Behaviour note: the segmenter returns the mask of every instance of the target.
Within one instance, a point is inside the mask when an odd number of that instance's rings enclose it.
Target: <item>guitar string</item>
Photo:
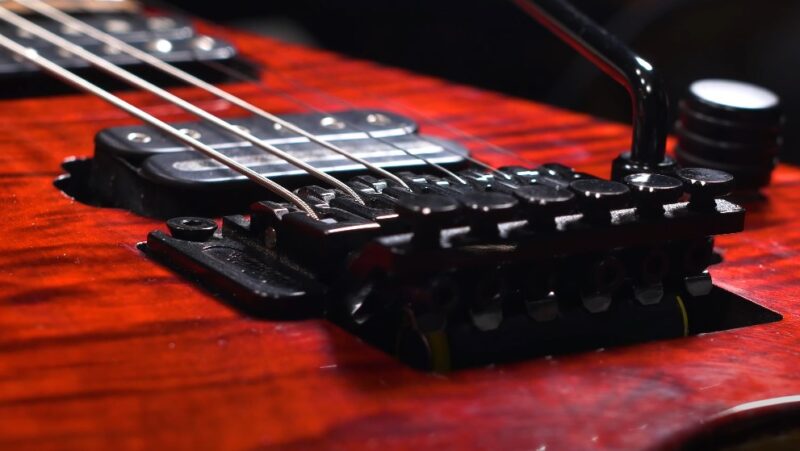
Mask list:
[[[192,114],[196,115],[268,152],[302,169],[315,177],[341,189],[360,203],[365,204],[358,194],[350,187],[343,182],[253,135],[248,131],[232,124],[172,94],[95,54],[90,52],[43,28],[4,7],[0,7],[0,18],[26,32],[31,34],[75,55],[96,67],[128,83],[153,94],[171,103]]]
[[[242,99],[214,86],[183,70],[171,64],[153,56],[91,25],[37,0],[13,0],[59,23],[77,30],[117,50],[121,51],[174,77],[232,103],[244,109],[269,120],[282,127],[289,123],[286,129],[292,131],[299,128],[277,116],[271,114]],[[400,151],[431,166],[463,184],[468,183],[453,172],[426,158],[416,154],[386,139],[370,135],[374,139]],[[314,109],[318,112],[325,114],[335,119],[336,117],[322,110]],[[393,176],[392,179],[396,181],[400,180],[402,185],[408,187],[402,180]],[[364,132],[364,130],[350,124],[351,128]],[[308,134],[300,130],[302,135]],[[446,151],[450,149],[441,148]]]
[[[404,105],[400,105],[395,101],[389,99],[384,96],[380,96],[368,93],[369,96],[382,103],[392,105],[397,108],[403,109],[411,113],[415,116],[420,117],[426,122],[434,126],[457,135],[469,141],[475,142],[487,147],[494,152],[510,156],[518,160],[528,163],[535,164],[533,161],[523,156],[518,153],[504,148],[476,135],[470,133],[453,126],[445,122],[431,117],[414,108]],[[283,71],[270,66],[266,66],[269,71],[275,74],[280,78],[296,86],[300,86],[321,96],[339,103],[344,106],[353,106],[352,102],[340,96],[335,96],[319,88],[305,84],[284,74]],[[479,160],[469,160],[494,172],[500,172],[508,177],[511,177],[488,164]]]
[[[35,50],[22,45],[0,33],[0,46],[16,55],[72,85],[102,99],[164,133],[193,148],[210,158],[230,168],[296,206],[315,219],[320,219],[311,207],[299,197],[279,184],[194,138],[186,134],[135,106],[66,69],[43,57]]]
[[[74,28],[98,40],[123,51],[178,78],[196,85],[211,93],[251,111],[258,108],[243,100],[202,81],[190,74],[123,42],[119,39],[37,0],[13,0],[64,25]],[[518,155],[473,135],[470,135],[447,124],[436,124],[469,139],[479,141],[496,151],[509,154],[519,159],[526,160]],[[383,142],[421,160],[446,174],[460,183],[467,183],[454,173],[439,165],[417,155],[413,155],[408,151],[387,140],[378,139]],[[477,165],[510,179],[509,175],[485,163],[470,156],[458,154],[462,157]],[[345,185],[333,183],[343,189],[355,198],[360,200],[357,194]],[[296,103],[309,107],[311,106],[292,95],[282,94]],[[341,98],[336,98],[337,102],[353,107],[353,103]],[[254,80],[250,77],[239,77],[251,82],[255,81],[263,87],[263,80]],[[330,114],[312,106],[312,109],[325,114]],[[241,129],[228,130],[238,135]],[[441,149],[454,153],[451,149],[441,146]],[[267,117],[272,115],[261,110]],[[428,117],[428,122],[437,122]],[[325,92],[320,95],[331,96]],[[87,55],[79,55],[85,59]],[[421,137],[423,141],[431,142]],[[297,85],[292,79],[292,84]],[[56,39],[60,37],[53,35]]]
[[[486,139],[458,128],[421,112],[407,105],[399,106],[397,102],[382,96],[368,94],[379,102],[397,106],[421,118],[427,123],[462,137],[467,140],[479,143],[496,153],[501,153],[523,162],[536,165],[536,162],[516,152],[493,143]],[[269,73],[274,74],[302,90],[312,92],[319,96],[323,97],[348,108],[357,107],[354,103],[340,96],[335,95],[316,87],[308,85],[287,75],[280,69],[258,62],[259,66]],[[296,103],[307,105],[307,103],[287,93],[283,93],[266,86],[263,80],[231,67],[224,66],[218,62],[210,61],[201,61],[201,63],[228,76],[244,81],[255,83],[266,93],[275,93],[286,96]],[[485,167],[486,164],[478,160],[476,163]],[[320,112],[324,111],[312,106],[311,108]],[[487,169],[493,169],[490,165]]]
[[[122,41],[116,37],[71,16],[38,0],[13,0],[53,20],[77,30],[107,45],[124,52],[183,81],[205,90],[210,93],[224,99],[253,113],[257,114],[281,125],[288,121],[274,121],[279,118],[258,108],[246,101],[214,86],[168,63]],[[451,171],[423,157],[416,155],[390,141],[381,138],[373,137],[379,141],[398,149],[411,156],[417,158],[454,179],[459,183],[466,184],[465,180]],[[483,162],[468,155],[457,154],[474,164],[510,179],[510,176]],[[513,155],[517,158],[520,157],[485,141],[483,143],[491,147],[495,150],[504,151]],[[450,129],[455,133],[465,136],[465,132]],[[315,111],[325,114],[331,114],[314,107]],[[442,146],[443,150],[452,153],[457,152]],[[298,103],[299,99],[285,96]],[[425,138],[419,137],[423,141],[433,144]],[[262,84],[262,80],[256,80],[257,84]],[[349,107],[355,107],[350,102]],[[469,137],[476,140],[481,138]],[[290,125],[289,129],[294,130]]]
[[[496,153],[501,153],[523,162],[535,165],[534,161],[515,152],[504,148],[482,138],[424,114],[413,108],[406,106],[400,106],[395,102],[382,96],[369,95],[374,99],[386,104],[393,105],[410,112],[415,116],[420,117],[427,123],[450,132],[470,141],[476,142],[483,145]],[[286,92],[280,91],[267,87],[264,81],[234,68],[224,66],[217,62],[209,61],[202,61],[203,64],[228,76],[244,81],[254,83],[265,93],[281,95],[297,104],[318,112],[324,111]],[[336,96],[321,89],[303,83],[286,75],[280,70],[268,65],[261,65],[265,70],[290,83],[301,90],[311,92],[320,97],[326,98],[347,108],[353,108],[358,107],[354,103],[340,96]],[[472,157],[465,158],[475,164],[485,168],[492,172],[501,174],[507,179],[513,178],[499,169]]]
[[[135,47],[76,18],[38,0],[13,0],[18,3],[57,22],[79,31],[96,40],[136,58],[190,85],[200,88],[245,110],[279,125],[284,128],[349,159],[363,165],[373,172],[390,179],[404,187],[409,188],[403,180],[390,172],[371,163],[324,139],[305,130],[286,120],[264,110],[175,66]]]
[[[51,19],[80,31],[87,35],[116,49],[120,50],[177,78],[216,95],[252,112],[257,112],[258,108],[240,98],[234,96],[166,62],[138,49],[103,31],[58,10],[38,0],[13,0]],[[453,172],[423,157],[416,155],[392,142],[382,138],[372,137],[411,156],[415,157],[461,183],[466,185],[466,181]],[[510,176],[481,161],[470,156],[458,155],[477,165],[510,179]],[[503,150],[491,143],[484,141],[484,143],[496,150]],[[261,117],[272,118],[272,115],[261,110]],[[301,104],[299,99],[283,95],[296,103]],[[311,108],[317,112],[325,114],[329,113],[317,108]],[[457,153],[447,147],[440,147],[446,151],[452,153]],[[467,134],[458,130],[453,131],[463,136]],[[422,136],[418,138],[424,141],[433,144]],[[471,139],[477,140],[481,138],[472,136]],[[256,80],[259,84],[264,83],[260,80]],[[508,152],[518,158],[516,154]],[[355,106],[349,103],[349,107]]]
[[[264,66],[267,71],[290,83],[296,87],[300,87],[315,94],[315,95],[329,99],[347,108],[357,108],[357,105],[339,96],[335,96],[318,88],[312,87],[304,84],[292,78],[285,76],[281,71],[270,66]],[[458,155],[476,165],[484,168],[491,172],[501,175],[508,180],[512,179],[511,176],[488,164],[469,155],[463,155],[453,150],[443,147],[445,151]],[[277,93],[277,91],[266,87],[264,81],[259,78],[245,74],[232,68],[226,68],[239,75],[241,80],[256,83],[262,91],[272,93]],[[318,112],[323,112],[323,111],[286,92],[278,93],[299,105],[304,105]],[[417,112],[409,108],[405,108],[416,116],[420,116],[428,122],[436,125],[434,121]],[[388,102],[385,98],[372,95],[369,96],[384,103]],[[222,66],[217,63],[211,62],[204,62],[211,66],[220,66],[216,69],[220,71]],[[435,144],[423,136],[419,136],[420,139],[429,143]],[[460,177],[451,172],[461,183],[466,184]],[[458,131],[456,133],[466,137],[466,132]]]
[[[287,92],[274,89],[267,87],[263,81],[256,77],[250,76],[235,69],[224,66],[218,62],[208,61],[202,61],[202,64],[225,75],[235,79],[253,84],[264,94],[279,96],[305,109],[305,110],[329,115],[331,117],[336,118],[336,113],[327,111],[313,105]],[[437,163],[429,160],[419,155],[413,154],[406,149],[393,142],[381,137],[372,137],[377,140],[421,160],[461,184],[465,185],[469,183],[456,173]],[[347,109],[359,108],[353,104],[346,104]],[[431,143],[431,141],[420,136],[417,137],[422,141]],[[449,151],[442,146],[432,143],[445,151]],[[340,104],[345,105],[343,102],[336,101]],[[455,153],[463,158],[464,155]]]

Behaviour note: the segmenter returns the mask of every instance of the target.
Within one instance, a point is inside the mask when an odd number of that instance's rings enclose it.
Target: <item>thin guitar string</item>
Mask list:
[[[251,111],[258,108],[187,73],[171,65],[121,41],[117,38],[43,3],[39,0],[14,0],[56,21],[76,29],[98,40],[123,51],[178,78],[191,83],[226,100],[233,100],[235,104]],[[519,159],[526,160],[518,155],[473,135],[470,135],[447,124],[436,124],[441,127],[472,140],[480,141],[496,151],[509,154]],[[390,141],[378,138],[378,140],[399,149],[405,153],[415,157],[443,172],[460,183],[467,183],[454,173],[439,165],[417,155],[413,155],[407,150]],[[497,169],[470,156],[457,154],[475,164],[510,179],[510,176]],[[287,99],[327,115],[328,113],[310,105],[293,96],[282,93]],[[263,81],[238,73],[239,77],[251,82],[255,81],[263,89]],[[339,103],[354,107],[353,103],[338,97],[334,99]],[[312,88],[317,90],[317,95],[323,95],[333,98],[329,93],[322,93],[320,89]],[[454,153],[451,149],[441,146],[443,150]],[[349,190],[351,195],[358,199],[354,192]],[[427,118],[428,122],[436,122],[432,118]],[[434,144],[425,138],[419,137],[424,141]],[[297,85],[296,81],[290,79],[291,84]],[[271,114],[263,112],[262,116]],[[287,78],[281,74],[281,78]],[[273,67],[271,71],[276,72]]]
[[[210,84],[184,71],[179,68],[138,49],[109,34],[37,0],[15,0],[16,2],[24,5],[57,22],[77,30],[103,43],[138,59],[181,80],[235,104],[240,107],[269,120],[282,127],[288,124],[286,128],[290,131],[300,128],[284,120],[272,120],[278,117],[266,112],[250,103]],[[460,183],[466,184],[467,182],[451,171],[419,155],[413,154],[409,151],[386,139],[372,136],[373,139],[388,145],[443,172]],[[390,178],[396,181],[400,181],[401,185],[408,187],[401,179],[392,175]],[[350,124],[351,128],[364,132],[364,130]],[[317,111],[336,119],[327,112],[321,110]],[[450,150],[443,147],[445,151]]]
[[[0,19],[5,21],[29,33],[77,56],[111,75],[139,88],[149,92],[193,114],[198,116],[272,154],[304,170],[313,176],[341,189],[360,203],[364,203],[358,194],[350,187],[341,181],[253,135],[245,129],[236,126],[174,95],[114,64],[103,58],[80,47],[18,15],[8,10],[4,7],[0,7]]]
[[[519,161],[535,166],[539,164],[535,161],[516,152],[493,143],[484,138],[460,129],[454,126],[425,114],[414,108],[404,105],[399,108],[407,110],[428,123],[457,135],[469,141],[473,141],[490,149],[491,151],[509,156]],[[291,95],[282,93],[267,87],[263,80],[233,68],[224,66],[216,62],[202,60],[200,63],[221,73],[244,81],[254,83],[265,93],[277,93],[284,96],[299,105],[308,105],[298,98]],[[320,97],[325,97],[348,108],[358,108],[356,105],[340,96],[333,95],[321,89],[305,84],[282,73],[282,71],[256,60],[257,65],[263,70],[267,69],[281,78],[304,90],[313,92]],[[166,4],[160,0],[153,0],[150,2],[166,10],[180,11],[184,16],[190,16],[189,13],[171,4]],[[384,103],[388,103],[397,106],[397,102],[382,96],[370,94],[371,97]],[[498,172],[500,171],[479,160],[470,158],[472,162],[493,171]],[[311,109],[320,112],[325,112],[312,106]],[[511,177],[506,174],[507,179]]]
[[[13,0],[57,22],[77,30],[93,38],[140,60],[184,82],[202,89],[237,106],[283,127],[311,141],[362,165],[371,171],[394,181],[404,187],[409,188],[405,181],[386,170],[370,163],[366,160],[356,156],[338,146],[248,102],[236,96],[166,62],[124,42],[113,36],[38,0]]]
[[[287,92],[273,89],[266,87],[263,81],[258,78],[249,76],[232,68],[227,67],[217,62],[209,61],[203,61],[204,65],[223,74],[245,82],[255,84],[261,92],[270,95],[277,95],[307,110],[328,115],[335,119],[337,113],[324,110],[309,103]],[[469,183],[454,172],[435,162],[429,160],[419,155],[413,154],[406,149],[393,142],[385,138],[377,137],[373,137],[373,139],[388,145],[420,160],[461,184],[465,185]],[[431,143],[431,141],[419,136],[417,137],[422,141]],[[358,106],[350,104],[347,108],[358,108]],[[446,151],[449,150],[435,143],[432,143]],[[357,127],[353,127],[357,130],[364,131]],[[344,105],[343,101],[338,103]],[[455,154],[463,157],[461,154]]]
[[[443,121],[438,120],[427,115],[414,108],[404,105],[400,106],[397,102],[383,96],[367,93],[368,96],[382,103],[387,103],[410,112],[415,116],[422,117],[424,121],[433,125],[462,137],[467,140],[476,142],[484,146],[497,153],[501,153],[507,155],[524,162],[535,164],[532,160],[522,156],[518,153],[504,148],[476,135],[466,132]],[[305,84],[298,80],[287,76],[283,71],[267,65],[265,69],[297,87],[301,87],[318,95],[334,101],[344,106],[351,107],[355,105],[350,101],[340,96],[336,96],[319,88]],[[476,159],[470,157],[470,161],[489,170],[503,175],[507,178],[511,178],[510,176],[488,164]]]
[[[222,90],[170,64],[136,48],[113,36],[88,24],[45,4],[39,0],[14,0],[49,18],[78,30],[106,44],[122,51],[183,81],[205,90],[238,106],[282,125],[287,123],[279,118],[258,108],[246,101]],[[374,137],[373,138],[418,159],[444,173],[458,182],[464,184],[468,183],[455,173],[423,157],[414,154],[392,142],[382,138]],[[501,175],[508,180],[511,176],[483,162],[468,155],[463,155],[443,146],[439,146],[442,150],[454,154],[490,171]],[[477,137],[469,135],[446,124],[438,124],[442,128],[448,129],[452,132],[476,141],[482,139]],[[484,140],[481,142],[496,151],[509,154],[519,159],[519,155],[501,148]],[[263,80],[254,80],[250,77],[238,77],[263,87]],[[287,98],[302,106],[302,101],[292,96],[283,94]],[[339,98],[338,102],[352,108],[356,105]],[[317,108],[310,108],[334,118],[330,113]],[[420,136],[420,140],[433,144],[430,140]],[[289,128],[292,132],[295,127],[290,125]],[[435,122],[429,118],[428,122]],[[394,176],[395,181],[399,180]]]
[[[333,95],[318,88],[304,84],[283,74],[283,72],[271,66],[266,65],[265,70],[276,75],[280,78],[290,83],[296,87],[300,87],[315,94],[315,95],[329,99],[347,108],[357,108],[358,106],[342,97]],[[463,155],[445,147],[441,147],[446,151],[461,156],[475,165],[482,167],[494,173],[501,175],[509,181],[512,177],[498,169],[469,155]],[[265,92],[276,91],[266,87],[263,80],[255,77],[249,77],[245,74],[240,74],[245,77],[244,81],[248,81],[256,83]],[[311,106],[307,103],[292,95],[284,92],[282,95],[288,98],[299,105],[309,105],[311,109],[319,112],[323,111],[315,107]],[[420,116],[430,123],[435,123],[425,116],[410,108],[405,108],[416,116]],[[382,97],[368,94],[371,97],[384,103],[390,102]],[[423,136],[419,136],[420,139],[429,143],[434,144],[433,142]],[[456,133],[466,136],[466,132],[459,131]],[[460,177],[456,176],[461,183],[466,183]],[[215,63],[209,62],[209,64],[217,64]]]
[[[36,0],[15,0],[19,3],[27,5],[36,11],[58,22],[78,30],[112,47],[124,52],[185,82],[205,90],[238,106],[282,126],[291,131],[299,128],[278,117],[266,112],[248,102],[214,86],[166,62],[138,49],[103,31]],[[404,153],[436,168],[446,173],[462,183],[467,183],[450,171],[423,157],[414,154],[386,140],[372,136],[377,140],[400,150]],[[407,187],[404,182],[395,176],[391,175],[392,179]],[[319,111],[327,115],[327,112]],[[363,128],[358,130],[364,132]]]
[[[176,67],[142,51],[107,33],[43,3],[39,0],[13,0],[19,3],[31,6],[34,10],[63,24],[71,26],[100,41],[117,48],[151,65],[160,69],[177,78],[227,100],[254,113],[258,108],[242,99],[225,92]],[[468,184],[465,180],[453,172],[436,163],[418,155],[413,154],[395,143],[379,137],[373,138],[418,159],[431,166],[462,184]],[[443,151],[454,154],[503,177],[510,180],[511,176],[469,155],[464,155],[444,146],[439,146]],[[314,111],[328,115],[335,118],[331,113],[309,105],[297,98],[285,93],[279,94],[299,105],[304,106]],[[268,92],[261,79],[254,78],[240,72],[231,69],[238,75],[233,77],[258,85]],[[479,141],[482,139],[445,124],[439,124],[440,127],[472,140]],[[506,153],[524,161],[528,161],[516,154],[483,140],[483,144],[498,152]],[[332,97],[340,104],[345,105],[349,108],[357,108],[357,106],[343,99]],[[224,73],[219,67],[215,68],[213,62],[201,60],[201,63]],[[439,145],[419,135],[420,140],[435,145]],[[428,122],[435,123],[434,119],[426,118]],[[167,9],[176,9],[172,4]]]
[[[425,114],[414,108],[404,105],[399,107],[406,110],[421,118],[426,122],[457,135],[467,140],[479,143],[497,153],[501,153],[526,163],[536,164],[536,162],[516,152],[493,143],[483,138]],[[231,67],[227,67],[217,62],[211,61],[201,61],[201,63],[222,73],[240,80],[255,83],[266,93],[276,93],[285,96],[296,103],[303,105],[310,105],[289,93],[283,93],[266,86],[263,80]],[[324,97],[349,108],[357,107],[354,103],[340,96],[335,95],[316,87],[304,83],[285,74],[285,72],[270,65],[257,62],[262,69],[271,73],[303,90],[312,92],[320,97]],[[397,101],[373,94],[367,94],[372,98],[383,103],[398,105]],[[477,159],[475,162],[491,170],[497,170]],[[310,108],[320,112],[324,111],[312,106]]]
[[[254,84],[263,92],[269,94],[276,94],[308,110],[329,115],[330,117],[337,118],[335,114],[313,106],[290,94],[267,88],[262,80],[243,73],[232,68],[226,67],[214,62],[206,60],[199,60],[199,62],[205,66],[238,80]],[[408,150],[397,144],[384,138],[373,136],[372,138],[421,161],[446,175],[448,177],[463,185],[467,185],[469,183],[459,175],[443,166],[417,154],[413,154]],[[159,0],[152,0],[152,4],[156,5],[160,8],[166,10],[177,11],[186,16],[190,16],[190,14],[175,5],[165,3]],[[463,155],[445,147],[432,142],[421,136],[417,136],[420,140],[436,146],[449,153],[458,155],[459,157],[471,160],[470,155]],[[350,103],[348,107],[352,109],[359,107]],[[359,132],[364,130],[354,126]],[[115,39],[112,35],[108,37]],[[37,0],[26,0],[29,1],[39,1]]]
[[[279,184],[205,144],[118,97],[68,70],[41,56],[34,49],[26,47],[0,33],[0,46],[26,60],[66,82],[98,97],[183,143],[194,148],[201,153],[243,175],[254,182],[295,205],[314,219],[320,219],[311,207],[299,197]]]

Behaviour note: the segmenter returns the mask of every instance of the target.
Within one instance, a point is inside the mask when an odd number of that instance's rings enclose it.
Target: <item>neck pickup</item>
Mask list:
[[[228,80],[229,75],[211,67],[213,63],[223,64],[250,78],[254,67],[241,59],[233,45],[223,40],[198,33],[191,21],[183,17],[172,15],[146,15],[135,11],[123,10],[111,12],[106,11],[84,15],[80,20],[119,39],[125,43],[172,64],[210,82],[222,82]],[[5,52],[0,51],[0,84],[15,88],[3,90],[0,97],[9,98],[33,97],[69,93],[71,89],[56,81],[33,65]],[[47,30],[58,35],[111,62],[163,86],[178,85],[177,80],[156,70],[135,58],[53,20],[34,14],[27,18]],[[90,65],[80,58],[54,46],[34,35],[5,22],[0,22],[0,33],[27,47],[35,49],[40,55],[81,76],[110,89],[124,89],[128,87]]]

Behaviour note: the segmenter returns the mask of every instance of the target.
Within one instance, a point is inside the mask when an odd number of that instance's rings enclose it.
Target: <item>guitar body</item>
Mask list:
[[[399,449],[423,448],[549,449],[645,449],[663,445],[699,427],[719,413],[743,403],[800,393],[800,303],[800,208],[800,170],[780,165],[763,201],[749,203],[746,232],[718,238],[717,245],[725,260],[711,271],[717,284],[784,316],[779,322],[692,337],[457,371],[442,376],[414,370],[324,320],[272,321],[246,317],[142,254],[135,245],[164,223],[119,210],[95,208],[72,200],[53,186],[64,158],[91,155],[94,135],[103,128],[133,123],[127,115],[88,95],[0,101],[0,206],[3,213],[0,270],[0,445],[2,449],[82,449],[261,448],[304,449],[313,447]],[[630,143],[629,128],[566,111],[253,36],[204,27],[235,44],[242,55],[267,67],[262,73],[263,86],[243,83],[228,86],[236,94],[271,112],[290,113],[301,110],[279,94],[284,90],[321,109],[338,107],[318,91],[348,100],[358,106],[394,110],[417,120],[428,133],[459,141],[486,161],[508,165],[514,159],[482,150],[475,142],[431,124],[430,118],[513,150],[536,162],[558,161],[593,174],[608,176],[609,162]],[[170,122],[190,119],[178,109],[141,92],[122,95]],[[225,116],[240,114],[225,103],[195,89],[175,90],[207,110]]]

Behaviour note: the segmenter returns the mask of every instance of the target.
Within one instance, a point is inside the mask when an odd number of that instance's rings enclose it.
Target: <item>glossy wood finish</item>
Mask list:
[[[325,321],[271,322],[244,318],[174,274],[144,258],[134,245],[162,223],[119,211],[95,209],[72,201],[51,186],[63,158],[91,154],[93,133],[107,126],[130,123],[128,118],[97,100],[79,96],[0,102],[0,201],[2,242],[0,253],[0,448],[77,449],[262,448],[303,449],[323,445],[330,448],[632,449],[651,447],[739,403],[800,393],[800,309],[798,299],[800,280],[800,170],[780,166],[764,203],[751,205],[747,232],[718,241],[727,261],[713,270],[716,282],[785,315],[781,322],[704,336],[463,371],[443,376],[412,371]],[[428,133],[457,139],[496,163],[521,163],[488,151],[480,144],[427,121],[432,118],[515,151],[536,162],[559,161],[606,176],[611,158],[628,145],[628,128],[576,114],[341,57],[238,34],[228,34],[248,56],[274,68],[263,77],[270,89],[284,90],[322,109],[338,106],[332,99],[320,97],[311,87],[366,107],[381,107],[418,118]],[[232,90],[277,113],[302,110],[281,96],[253,85],[233,85]],[[177,110],[145,95],[124,95],[169,120],[185,119]],[[177,91],[220,114],[236,114],[226,104],[190,89]]]

